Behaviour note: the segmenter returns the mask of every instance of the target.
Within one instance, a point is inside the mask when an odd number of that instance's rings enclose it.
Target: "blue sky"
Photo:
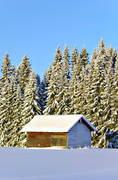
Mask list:
[[[102,37],[108,46],[111,45],[117,49],[118,47],[118,0],[18,0],[0,0],[0,67],[1,67],[4,56],[7,51],[10,55],[11,63],[17,67],[25,53],[29,57],[31,65],[35,72],[43,76],[44,72],[48,70],[49,65],[53,62],[55,52],[58,45],[60,45],[63,51],[65,44],[67,44],[71,53],[75,44],[79,50],[85,45],[90,55],[92,54],[93,48],[97,47]]]

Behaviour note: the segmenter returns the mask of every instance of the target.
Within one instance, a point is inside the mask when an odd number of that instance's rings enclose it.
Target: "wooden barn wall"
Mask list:
[[[87,147],[91,146],[91,132],[89,128],[81,121],[81,122],[76,123],[74,127],[69,131],[68,136],[68,148],[73,148],[82,147],[89,146]]]
[[[67,133],[50,133],[46,132],[48,133],[40,132],[28,132],[27,135],[27,147],[52,147],[56,146],[57,147],[67,148]]]

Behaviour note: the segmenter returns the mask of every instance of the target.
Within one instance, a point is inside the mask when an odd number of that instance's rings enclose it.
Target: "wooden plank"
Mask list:
[[[62,133],[58,132],[60,133],[54,132],[27,132],[27,147],[51,147],[55,146],[60,147],[67,148],[67,133]]]

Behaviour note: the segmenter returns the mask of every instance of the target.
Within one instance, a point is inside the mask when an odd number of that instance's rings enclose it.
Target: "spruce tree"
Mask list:
[[[10,77],[11,69],[11,65],[8,54],[6,54],[3,62],[2,69],[2,81],[1,83],[2,85],[0,99],[0,146],[3,146],[8,145],[6,146],[10,145],[8,143],[10,140],[9,133],[11,129],[12,120],[11,113],[12,112],[11,105],[11,101],[12,97],[10,93]]]
[[[103,103],[102,94],[104,93],[105,85],[105,72],[106,58],[106,54],[105,45],[103,41],[104,40],[101,40],[97,53],[97,59],[96,63],[97,67],[96,68],[98,67],[98,71],[97,75],[99,80],[98,83],[99,86],[98,89],[100,97],[99,101],[99,105],[98,108],[99,106],[98,114],[99,120],[102,121],[102,114],[104,107]]]
[[[70,79],[70,57],[69,50],[67,45],[65,45],[65,48],[63,54],[63,70],[65,73],[65,77],[67,80],[68,83]]]
[[[21,147],[24,146],[25,142],[25,133],[22,133],[21,130],[22,129],[24,125],[23,108],[23,104],[21,94],[21,89],[19,85],[17,85],[16,96],[16,100],[14,110],[15,115],[16,115],[14,119],[14,135],[13,139],[14,145],[15,146]]]
[[[34,115],[39,114],[40,114],[40,108],[38,103],[39,99],[39,97],[37,95],[37,89],[36,78],[34,73],[33,70],[32,70],[29,77],[29,81],[25,88],[24,95],[24,106],[23,115],[24,121],[24,125],[30,121],[34,116]]]
[[[58,46],[56,51],[54,63],[53,61],[53,68],[56,68],[57,63],[58,63],[62,61],[62,56],[60,48],[60,46]]]
[[[112,108],[114,107],[113,102],[113,97],[112,95],[114,86],[113,88],[113,78],[114,80],[113,71],[113,55],[114,49],[113,51],[112,47],[109,47],[106,52],[106,57],[105,70],[105,74],[104,72],[105,78],[104,82],[105,84],[104,89],[102,93],[101,97],[103,104],[104,108],[103,109],[104,113],[103,117],[104,121],[104,126],[108,127],[113,126],[113,122],[114,124],[112,117],[113,112],[111,112]]]
[[[16,67],[12,66],[11,71],[10,83],[8,84],[7,85],[7,90],[8,88],[7,95],[8,96],[4,95],[6,99],[7,96],[7,102],[6,104],[3,100],[4,88],[2,88],[3,91],[1,95],[1,102],[4,102],[2,103],[1,104],[0,109],[5,108],[6,108],[5,114],[5,120],[3,116],[2,114],[1,121],[2,119],[1,128],[2,131],[1,136],[1,143],[0,141],[1,146],[8,146],[10,147],[19,146],[21,145],[20,142],[19,134],[21,129],[23,126],[21,126],[21,113],[19,108],[19,104],[18,97],[19,99],[19,94],[17,94],[17,84],[16,79],[15,68]],[[20,112],[20,117],[19,115]]]
[[[57,97],[59,94],[60,93],[60,89],[62,81],[62,57],[61,53],[59,45],[56,51],[55,57],[52,68],[52,73],[49,81],[47,94],[48,94],[46,106],[46,109],[44,110],[44,114],[57,114],[57,109],[59,102],[57,101]]]
[[[70,98],[69,89],[70,73],[70,57],[69,50],[66,44],[65,47],[63,54],[61,69],[59,73],[60,81],[60,83],[59,94],[56,95],[58,104],[57,110],[57,114],[68,114],[69,112],[69,108]]]
[[[78,50],[76,46],[75,46],[72,53],[72,70],[74,66],[75,65],[78,58]]]
[[[10,139],[9,134],[9,133],[11,129],[10,127],[12,122],[11,121],[10,113],[11,111],[11,104],[9,94],[9,84],[8,80],[6,80],[4,86],[2,86],[2,88],[0,98],[0,146],[6,146]]]
[[[9,113],[10,126],[9,135],[10,139],[8,143],[7,141],[7,146],[13,146],[11,147],[15,146],[16,142],[15,144],[15,136],[17,136],[15,129],[17,129],[17,124],[16,126],[15,120],[17,116],[16,112],[15,114],[16,108],[16,101],[17,103],[16,95],[17,91],[16,93],[17,89],[16,77],[16,73],[15,68],[13,65],[11,69],[11,74],[9,88],[9,98],[10,102]]]
[[[80,76],[79,81],[76,82],[75,90],[74,92],[74,96],[71,102],[71,109],[73,109],[73,113],[76,114],[81,114],[86,115],[86,78],[85,69],[83,68],[82,67]]]
[[[69,92],[69,80],[66,75],[65,72],[65,67],[64,70],[62,66],[62,71],[61,69],[60,74],[58,74],[60,78],[60,82],[58,95],[57,93],[55,97],[57,103],[56,103],[57,105],[55,109],[56,114],[68,114],[69,112],[70,95]]]
[[[97,93],[97,83],[98,79],[94,77],[96,77],[95,72],[96,74],[95,70],[96,71],[95,67],[96,69],[96,63],[95,65],[96,61],[96,49],[94,49],[93,53],[89,66],[89,72],[87,77],[88,79],[87,92],[86,96],[87,94],[87,100],[88,108],[87,117],[90,121],[93,120],[94,113],[96,113],[96,107],[95,98],[96,98],[98,94]]]
[[[94,65],[95,69],[93,73],[94,74],[94,78],[93,78],[91,87],[93,87],[94,93],[92,107],[94,107],[94,109],[90,112],[94,114],[92,116],[94,123],[94,125],[96,125],[98,132],[95,136],[93,140],[93,145],[96,145],[98,147],[103,147],[104,145],[104,135],[106,128],[104,128],[105,119],[104,118],[104,113],[105,105],[104,101],[105,99],[104,95],[105,95],[106,82],[105,78],[106,74],[106,71],[105,66],[107,61],[106,54],[105,45],[102,39],[99,46],[99,47],[97,51],[97,54]]]
[[[29,77],[31,70],[31,66],[29,60],[25,54],[22,60],[22,63],[18,66],[17,71],[17,80],[21,88],[22,92],[23,93],[24,93],[24,89],[29,81]]]
[[[24,124],[23,123],[22,113],[23,109],[23,102],[21,96],[21,89],[19,85],[17,84],[15,68],[13,65],[12,68],[11,72],[12,72],[10,87],[10,90],[12,99],[11,100],[12,116],[12,122],[10,134],[11,134],[10,137],[11,137],[10,139],[9,146],[16,147],[16,146],[20,147],[18,146],[23,146],[24,142],[25,134],[20,132],[23,127]]]
[[[70,107],[70,112],[71,114],[75,113],[75,111],[76,107],[79,102],[77,102],[77,99],[79,95],[77,94],[79,93],[78,90],[79,84],[81,80],[81,74],[80,76],[81,70],[81,59],[79,55],[78,54],[78,58],[76,60],[76,64],[74,64],[71,75],[70,88],[70,100],[71,98]],[[80,111],[77,112],[80,113],[81,109]]]
[[[11,67],[11,65],[8,53],[5,55],[5,56],[2,66],[2,86],[4,86],[5,81],[8,81],[9,83],[10,79]]]
[[[80,55],[81,59],[81,65],[85,67],[84,68],[87,66],[88,62],[88,54],[86,49],[85,46],[82,48],[82,50]]]

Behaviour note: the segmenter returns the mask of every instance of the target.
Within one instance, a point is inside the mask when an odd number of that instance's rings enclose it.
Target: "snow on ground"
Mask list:
[[[116,149],[91,149],[69,150],[65,150],[43,149],[33,149],[13,148],[0,148],[0,180],[67,180],[104,180],[118,179],[118,150]]]

